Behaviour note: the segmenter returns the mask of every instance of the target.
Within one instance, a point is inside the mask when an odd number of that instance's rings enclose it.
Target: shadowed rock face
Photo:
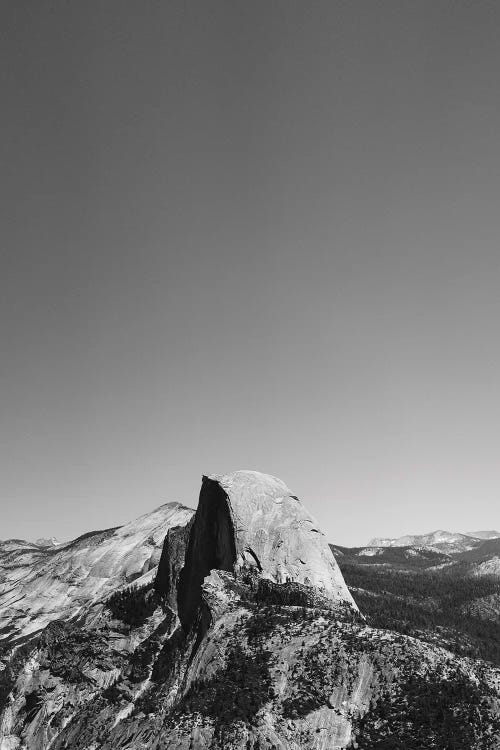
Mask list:
[[[179,617],[184,627],[188,628],[192,623],[201,600],[203,579],[214,569],[237,572],[246,568],[253,568],[266,578],[279,583],[289,580],[315,587],[334,600],[348,602],[352,607],[356,607],[325,538],[314,520],[281,480],[271,476],[252,471],[239,471],[229,475],[213,475],[203,478],[198,508],[190,536],[184,569],[181,574],[178,596]]]
[[[218,483],[207,477],[203,477],[198,508],[194,520],[189,539],[184,568],[181,572],[178,591],[178,615],[185,630],[192,624],[201,602],[203,580],[213,569],[233,571],[236,560],[235,533],[229,508],[227,495]]]
[[[186,553],[190,532],[194,519],[194,512],[193,517],[184,525],[172,527],[167,531],[159,564],[154,584],[157,594],[164,598],[173,612],[177,613],[177,591],[179,583],[179,576],[184,565]]]

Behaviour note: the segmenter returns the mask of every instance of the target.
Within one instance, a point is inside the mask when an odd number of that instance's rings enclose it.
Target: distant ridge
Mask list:
[[[426,534],[416,535],[407,535],[396,538],[375,538],[371,539],[367,546],[370,547],[381,547],[385,548],[392,547],[428,547],[443,552],[464,552],[476,548],[481,542],[491,539],[500,538],[500,533],[493,531],[482,531],[465,533],[455,533],[444,530],[437,530]]]
[[[455,533],[443,530],[437,530],[426,534],[416,535],[406,535],[396,538],[372,538],[367,546],[395,547],[396,546],[425,546],[446,543],[453,543],[462,540],[466,540],[472,537],[469,534]]]
[[[52,537],[48,539],[42,538],[40,538],[35,541],[35,545],[39,547],[47,547],[47,548],[59,546],[61,543],[54,537]]]
[[[395,538],[390,538],[376,537],[371,539],[367,546],[393,547],[398,546],[409,546],[426,545],[440,543],[452,543],[460,540],[475,539],[487,540],[488,539],[500,538],[500,532],[489,530],[462,533],[458,532],[451,532],[443,530],[437,530],[426,534],[416,535],[405,535]]]
[[[486,540],[500,538],[500,532],[493,530],[484,530],[482,531],[466,532],[467,535],[476,538]]]

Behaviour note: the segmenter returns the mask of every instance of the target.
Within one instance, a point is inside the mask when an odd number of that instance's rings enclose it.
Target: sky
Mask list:
[[[196,507],[202,475],[252,468],[281,477],[305,504],[333,543],[361,546],[374,536],[499,527],[500,326],[500,3],[433,0],[272,1],[4,0],[0,8],[1,163],[0,380],[0,538],[74,537],[90,530],[119,525],[171,500]]]

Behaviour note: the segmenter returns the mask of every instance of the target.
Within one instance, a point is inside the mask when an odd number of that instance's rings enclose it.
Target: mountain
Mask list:
[[[396,538],[373,538],[367,547],[346,548],[339,546],[332,546],[335,556],[346,556],[350,560],[357,557],[356,564],[381,565],[388,565],[398,569],[420,568],[461,562],[468,563],[467,575],[500,577],[500,538],[495,531],[483,531],[475,532],[476,536],[438,530],[425,535],[409,535]]]
[[[324,534],[318,528],[316,522],[281,480],[256,472],[240,471],[230,475],[204,477],[196,516],[187,551],[185,570],[181,578],[178,601],[181,606],[180,619],[185,626],[190,624],[198,606],[202,582],[212,569],[237,570],[254,569],[264,578],[280,583],[291,581],[316,588],[333,601],[342,601],[352,607],[356,606],[344,582]],[[222,529],[226,535],[221,538]]]
[[[429,547],[442,552],[461,552],[473,549],[480,544],[484,537],[473,537],[467,534],[457,533],[453,533],[442,530],[438,530],[430,533],[419,535],[407,535],[397,538],[374,538],[368,543],[367,547]]]
[[[0,543],[0,636],[18,641],[41,630],[54,620],[72,620],[92,605],[103,600],[118,588],[137,580],[145,581],[153,578],[159,561],[165,536],[170,527],[186,523],[195,512],[177,503],[169,503],[122,527],[88,533],[70,542],[60,545],[32,543],[21,540],[8,540]]]
[[[492,530],[483,530],[485,531],[466,532],[467,535],[478,539],[482,539],[487,540],[491,539],[500,538],[500,533],[496,531]]]
[[[56,586],[58,567],[48,563],[47,552],[23,542],[4,543],[3,553],[20,573],[10,581],[19,583],[23,614],[4,631],[0,670],[0,747],[4,750],[109,750],[122,747],[137,750],[327,750],[409,748],[498,749],[500,738],[500,670],[479,655],[460,654],[412,631],[411,637],[397,628],[377,627],[371,612],[366,616],[362,603],[377,596],[344,579],[343,571],[355,557],[345,548],[336,561],[323,533],[296,496],[278,479],[255,471],[203,477],[196,514],[179,505],[171,515],[163,508],[123,528],[94,533],[49,553],[61,561],[64,583]],[[43,600],[47,581],[55,588],[57,604],[50,613]],[[83,566],[87,572],[69,581],[67,572]],[[24,642],[14,641],[17,627],[24,627]],[[24,592],[23,578],[29,578],[28,593]],[[9,602],[0,611],[8,619]],[[107,583],[98,586],[94,579],[103,577]],[[37,627],[29,630],[30,613]],[[33,566],[46,573],[31,575]],[[61,595],[66,589],[71,607]]]

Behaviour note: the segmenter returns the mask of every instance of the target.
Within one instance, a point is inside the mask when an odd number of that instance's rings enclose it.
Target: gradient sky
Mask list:
[[[2,0],[0,11],[1,150],[0,395],[0,538],[51,536],[67,539],[92,529],[118,525],[172,499],[195,507],[202,474],[255,468],[281,477],[314,514],[332,542],[355,545],[379,535],[500,527],[500,339],[500,3],[478,1],[314,2],[235,0],[204,2]]]

